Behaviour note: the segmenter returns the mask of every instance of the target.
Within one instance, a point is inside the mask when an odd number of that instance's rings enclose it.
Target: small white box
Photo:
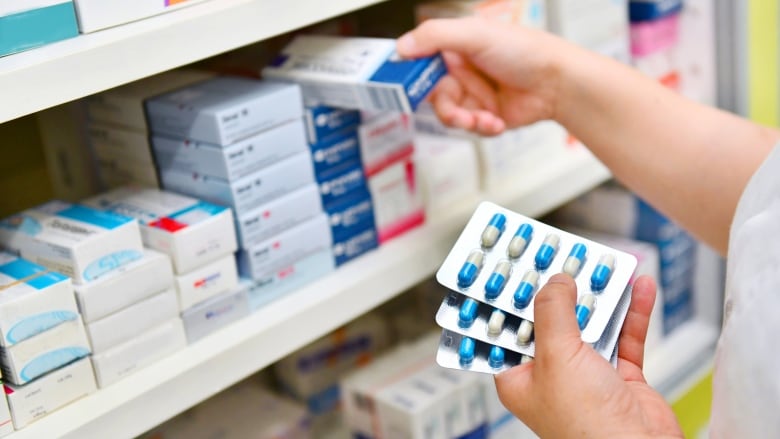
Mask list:
[[[126,185],[134,185],[153,188],[158,188],[160,184],[156,168],[153,164],[118,158],[108,159],[100,158],[96,158],[98,179],[104,188],[114,188]]]
[[[14,432],[15,431],[11,416],[10,410],[7,398],[3,397],[4,398],[0,398],[0,437],[4,437]]]
[[[108,212],[103,212],[86,206],[58,201],[51,201],[42,205],[22,212],[0,221],[0,244],[18,253],[24,258],[71,277],[75,283],[82,284],[106,275],[120,266],[142,257],[143,247],[138,222],[134,219]]]
[[[238,282],[238,278],[235,257],[231,254],[223,258],[196,269],[188,273],[176,276],[175,282],[179,296],[179,306],[182,311],[187,309],[209,298],[234,288]]]
[[[283,196],[279,197],[244,214],[239,216],[237,220],[237,232],[241,248],[246,249],[262,241],[270,238],[315,216],[323,211],[319,189],[316,184],[310,184]]]
[[[86,98],[86,109],[90,120],[106,123],[135,131],[145,136],[148,130],[144,106],[144,101],[148,98],[196,83],[210,78],[215,75],[209,72],[185,69],[166,72],[137,81]],[[121,2],[130,8],[135,2],[129,3]],[[117,2],[107,2],[98,0],[107,5]]]
[[[97,321],[85,325],[92,348],[93,354],[102,353],[132,338],[137,335],[178,316],[180,311],[176,291],[173,288],[143,300]]]
[[[17,385],[23,385],[57,368],[90,354],[90,348],[81,317],[64,323],[7,348],[0,348],[0,362],[2,366],[3,375],[6,380]]]
[[[41,266],[0,251],[0,337],[0,346],[8,347],[52,328],[64,322],[78,319],[78,312],[70,279],[56,272],[52,272]]]
[[[398,113],[387,113],[362,124],[358,129],[361,158],[367,177],[370,177],[397,162],[412,156],[414,152],[413,132],[409,115]]]
[[[143,258],[119,268],[116,272],[97,281],[88,284],[75,286],[75,291],[80,311],[85,322],[93,322],[103,318],[119,310],[136,303],[152,295],[173,287],[173,273],[169,259],[166,255],[150,250],[145,250]]]
[[[185,273],[234,252],[237,247],[232,212],[226,207],[213,205],[196,199],[161,190],[125,187],[89,199],[84,202],[96,208],[135,218],[141,223],[140,229],[146,246],[169,255],[177,274]]]
[[[474,142],[466,139],[418,134],[415,138],[415,159],[419,172],[421,184],[424,190],[426,209],[429,217],[438,215],[447,216],[448,209],[462,200],[472,199],[476,197],[479,191],[479,165]]]
[[[434,1],[417,4],[415,8],[415,17],[418,24],[428,19],[441,18],[451,18],[471,16],[477,16],[505,23],[518,24],[528,27],[544,29],[546,25],[545,0],[475,0],[471,1],[453,0],[444,0],[442,1]]]
[[[300,88],[295,85],[269,81],[262,81],[245,78],[224,76],[215,78],[195,84],[183,89],[149,99],[146,103],[149,125],[153,133],[225,146],[287,122],[303,118],[303,107]]]
[[[257,171],[241,179],[232,181],[170,169],[161,170],[161,178],[166,189],[196,197],[218,204],[232,207],[238,215],[242,215],[264,203],[315,181],[311,159],[308,151],[295,155],[275,164]]]
[[[203,0],[136,0],[129,2],[122,0],[75,0],[80,30],[84,34],[142,19],[196,3]]]
[[[308,151],[302,120],[294,120],[268,130],[228,146],[223,146],[155,135],[151,138],[159,169],[173,169],[185,172],[196,173],[232,181],[243,177],[295,154]]]
[[[88,140],[96,157],[100,161],[112,162],[117,161],[129,161],[141,165],[147,165],[154,168],[154,159],[151,149],[148,135],[144,132],[118,127],[103,123],[91,123],[87,130]]]
[[[627,63],[630,59],[628,0],[549,0],[547,9],[549,30],[576,44],[614,58]]]
[[[376,228],[379,235],[379,242],[383,243],[408,231],[422,224],[425,218],[423,199],[420,186],[417,182],[414,161],[410,158],[403,161],[397,162],[371,177],[368,181],[369,188],[374,206]]]
[[[4,387],[8,403],[13,419],[14,427],[18,430],[72,402],[95,391],[96,387],[95,378],[90,360],[86,357],[44,376],[24,386],[16,386],[5,382]]]
[[[246,284],[240,284],[231,291],[215,296],[184,311],[181,316],[187,337],[188,342],[192,343],[250,314]]]
[[[282,267],[286,267],[309,255],[325,249],[330,249],[332,242],[331,233],[328,218],[324,213],[293,228],[289,229],[270,239],[253,246],[238,253],[238,261],[242,276],[252,278],[256,280],[261,279]]]
[[[129,340],[104,352],[92,356],[92,362],[99,387],[103,388],[161,359],[186,346],[186,340],[181,320],[176,317]]]

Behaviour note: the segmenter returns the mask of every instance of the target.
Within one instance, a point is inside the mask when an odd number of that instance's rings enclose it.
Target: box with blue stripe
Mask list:
[[[78,36],[78,27],[73,1],[51,0],[39,0],[34,2],[18,1],[8,1],[0,3],[0,56],[6,55],[31,49],[66,39]]]

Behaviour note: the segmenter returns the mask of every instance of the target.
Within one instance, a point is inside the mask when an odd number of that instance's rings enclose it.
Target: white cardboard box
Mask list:
[[[44,376],[24,386],[16,386],[5,382],[4,386],[6,395],[13,419],[14,427],[18,430],[70,403],[96,390],[95,378],[90,360],[87,357]]]
[[[422,192],[417,180],[414,161],[409,158],[395,163],[368,179],[368,184],[374,206],[375,221],[380,243],[385,242],[404,233],[409,230],[422,224],[425,218]]]
[[[358,130],[361,160],[368,178],[397,162],[412,156],[414,152],[413,133],[410,116],[405,114],[397,113],[386,113],[360,125]]]
[[[456,205],[459,201],[476,197],[479,191],[480,184],[479,175],[479,163],[474,142],[466,139],[418,134],[415,138],[415,160],[418,168],[418,172],[425,197],[426,213],[431,216],[439,214],[446,216],[450,206]]]
[[[14,432],[15,431],[9,407],[7,398],[0,398],[0,437],[4,437]]]
[[[629,23],[628,0],[549,0],[547,4],[547,10],[549,30],[576,44],[614,58],[626,63],[630,62]]]
[[[203,0],[168,0],[164,1],[152,0],[136,0],[129,2],[122,0],[75,0],[80,30],[84,34],[138,20],[196,3]]]
[[[7,348],[0,348],[0,361],[2,365],[3,375],[6,380],[17,385],[23,385],[57,368],[90,354],[90,348],[81,318],[66,322]]]
[[[0,244],[18,253],[24,258],[71,277],[75,283],[81,284],[95,280],[110,273],[117,268],[142,257],[143,248],[138,222],[134,219],[108,212],[103,212],[86,206],[58,201],[52,201],[22,212],[0,221]]]
[[[262,81],[245,78],[224,76],[204,81],[176,91],[152,98],[146,101],[146,107],[150,129],[153,133],[225,146],[287,122],[303,118],[303,106],[300,88],[295,85],[269,81]]]
[[[144,132],[129,129],[99,122],[91,122],[87,130],[88,140],[97,160],[109,162],[118,161],[126,161],[154,168],[154,159],[151,149],[148,135]]]
[[[166,255],[150,250],[145,250],[143,258],[121,267],[112,275],[91,283],[75,287],[76,296],[82,316],[85,322],[93,322],[103,318],[113,313],[173,286],[173,273],[169,259]]]
[[[172,288],[127,307],[101,319],[85,325],[86,330],[92,347],[93,354],[102,353],[134,337],[179,315],[179,306],[176,290]]]
[[[250,312],[246,285],[241,283],[231,291],[217,295],[186,310],[181,315],[188,342],[193,343],[227,325],[247,316]]]
[[[136,218],[140,222],[144,245],[170,255],[176,273],[183,274],[234,252],[237,247],[231,210],[222,206],[217,206],[192,198],[161,190],[126,187],[96,196],[84,202],[97,208]]]
[[[0,346],[7,347],[47,330],[64,322],[78,319],[78,311],[70,279],[56,272],[52,272],[41,266],[0,251],[0,336]]]
[[[118,158],[114,158],[108,159],[97,157],[96,162],[98,178],[103,188],[113,188],[128,185],[134,185],[153,188],[158,188],[160,184],[156,168],[153,164]]]
[[[92,356],[92,362],[99,387],[103,388],[137,371],[186,346],[186,339],[181,320],[177,317],[142,333],[133,338],[104,352]]]
[[[449,0],[441,0],[416,4],[415,15],[417,23],[434,18],[453,18],[471,16],[477,16],[506,23],[519,24],[528,27],[542,29],[546,28],[546,8],[544,0],[475,0],[471,1]]]
[[[175,281],[179,296],[179,309],[183,311],[209,298],[234,288],[238,284],[238,279],[235,256],[231,254],[218,260],[196,269],[188,273],[176,276]]]

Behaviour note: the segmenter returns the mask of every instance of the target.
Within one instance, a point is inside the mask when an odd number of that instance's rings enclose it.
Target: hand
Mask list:
[[[489,135],[499,134],[507,127],[516,127],[547,119],[553,119],[556,112],[560,72],[558,60],[577,48],[545,32],[478,18],[428,20],[398,40],[397,51],[402,57],[415,58],[442,52],[450,74],[443,78],[430,97],[439,118],[448,125]]]
[[[650,277],[641,277],[635,281],[631,305],[619,341],[617,371],[581,339],[574,312],[576,301],[576,286],[570,276],[562,274],[552,277],[535,298],[535,334],[536,356],[533,362],[515,367],[495,377],[500,399],[507,408],[542,438],[575,438],[684,437],[671,409],[661,396],[646,383],[642,371],[645,339],[650,315],[655,299],[655,283]]]

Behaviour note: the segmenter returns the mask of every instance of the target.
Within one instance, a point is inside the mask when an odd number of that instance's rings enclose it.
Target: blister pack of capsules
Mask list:
[[[578,297],[574,313],[581,331],[583,341],[592,345],[599,354],[616,365],[618,338],[630,305],[631,293],[630,282],[637,265],[637,259],[632,255],[561,230],[485,201],[477,209],[437,273],[437,281],[452,292],[445,298],[436,316],[437,324],[444,329],[436,359],[441,366],[487,373],[497,373],[532,359],[534,355],[534,299],[537,293],[553,275],[563,272],[575,278]]]

